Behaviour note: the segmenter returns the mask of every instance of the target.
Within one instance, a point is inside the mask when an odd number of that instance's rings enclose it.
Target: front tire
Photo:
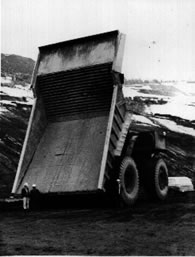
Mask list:
[[[135,163],[133,159],[129,157],[125,157],[122,161],[120,167],[119,180],[120,178],[120,195],[124,203],[129,206],[135,203],[138,197],[139,193],[140,186],[139,185],[139,174]]]

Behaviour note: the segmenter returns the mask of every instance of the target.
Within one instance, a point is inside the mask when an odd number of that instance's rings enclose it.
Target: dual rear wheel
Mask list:
[[[135,203],[139,195],[140,191],[140,183],[144,183],[142,184],[152,198],[160,200],[164,200],[167,196],[168,192],[168,171],[165,161],[160,157],[154,157],[146,164],[144,173],[145,173],[144,179],[141,181],[139,172],[134,161],[131,157],[126,156],[122,161],[120,167],[119,180],[120,178],[120,195],[123,201],[127,205],[131,205]]]

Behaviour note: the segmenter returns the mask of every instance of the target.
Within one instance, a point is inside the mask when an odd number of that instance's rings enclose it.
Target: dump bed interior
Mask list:
[[[116,57],[118,40],[118,31],[107,33],[80,39],[64,42],[43,47],[40,48],[40,53],[34,73],[34,91],[36,98],[36,102],[32,112],[30,122],[27,133],[26,140],[19,166],[20,171],[17,175],[14,184],[13,191],[19,193],[24,183],[27,182],[31,185],[35,183],[42,193],[96,191],[98,188],[98,182],[100,177],[100,173],[110,112],[113,99],[113,63]]]
[[[107,120],[107,116],[99,116],[101,117],[90,118],[60,122],[50,122],[47,127],[37,149],[33,159],[24,179],[30,183],[36,183],[39,189],[43,192],[68,192],[83,191],[96,190],[97,188],[105,136]]]

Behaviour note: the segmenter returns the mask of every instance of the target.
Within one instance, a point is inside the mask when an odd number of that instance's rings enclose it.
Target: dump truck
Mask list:
[[[95,193],[102,192],[109,195],[117,195],[127,205],[134,204],[139,195],[142,185],[158,199],[165,199],[168,191],[168,169],[160,153],[166,150],[164,132],[155,131],[131,132],[132,115],[127,111],[122,89],[125,76],[121,73],[125,42],[125,35],[116,30],[104,33],[39,47],[39,52],[32,79],[32,87],[35,100],[32,109],[24,142],[12,190],[12,194],[20,194],[24,183],[36,184],[41,193],[46,194]]]

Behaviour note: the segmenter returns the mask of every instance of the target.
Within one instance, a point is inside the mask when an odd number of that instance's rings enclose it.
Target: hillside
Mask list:
[[[30,58],[28,58],[16,55],[12,54],[14,55],[1,54],[1,77],[5,77],[7,76],[12,77],[12,80],[19,84],[22,82],[30,83],[31,76],[33,71],[33,66],[34,68],[35,61]]]

